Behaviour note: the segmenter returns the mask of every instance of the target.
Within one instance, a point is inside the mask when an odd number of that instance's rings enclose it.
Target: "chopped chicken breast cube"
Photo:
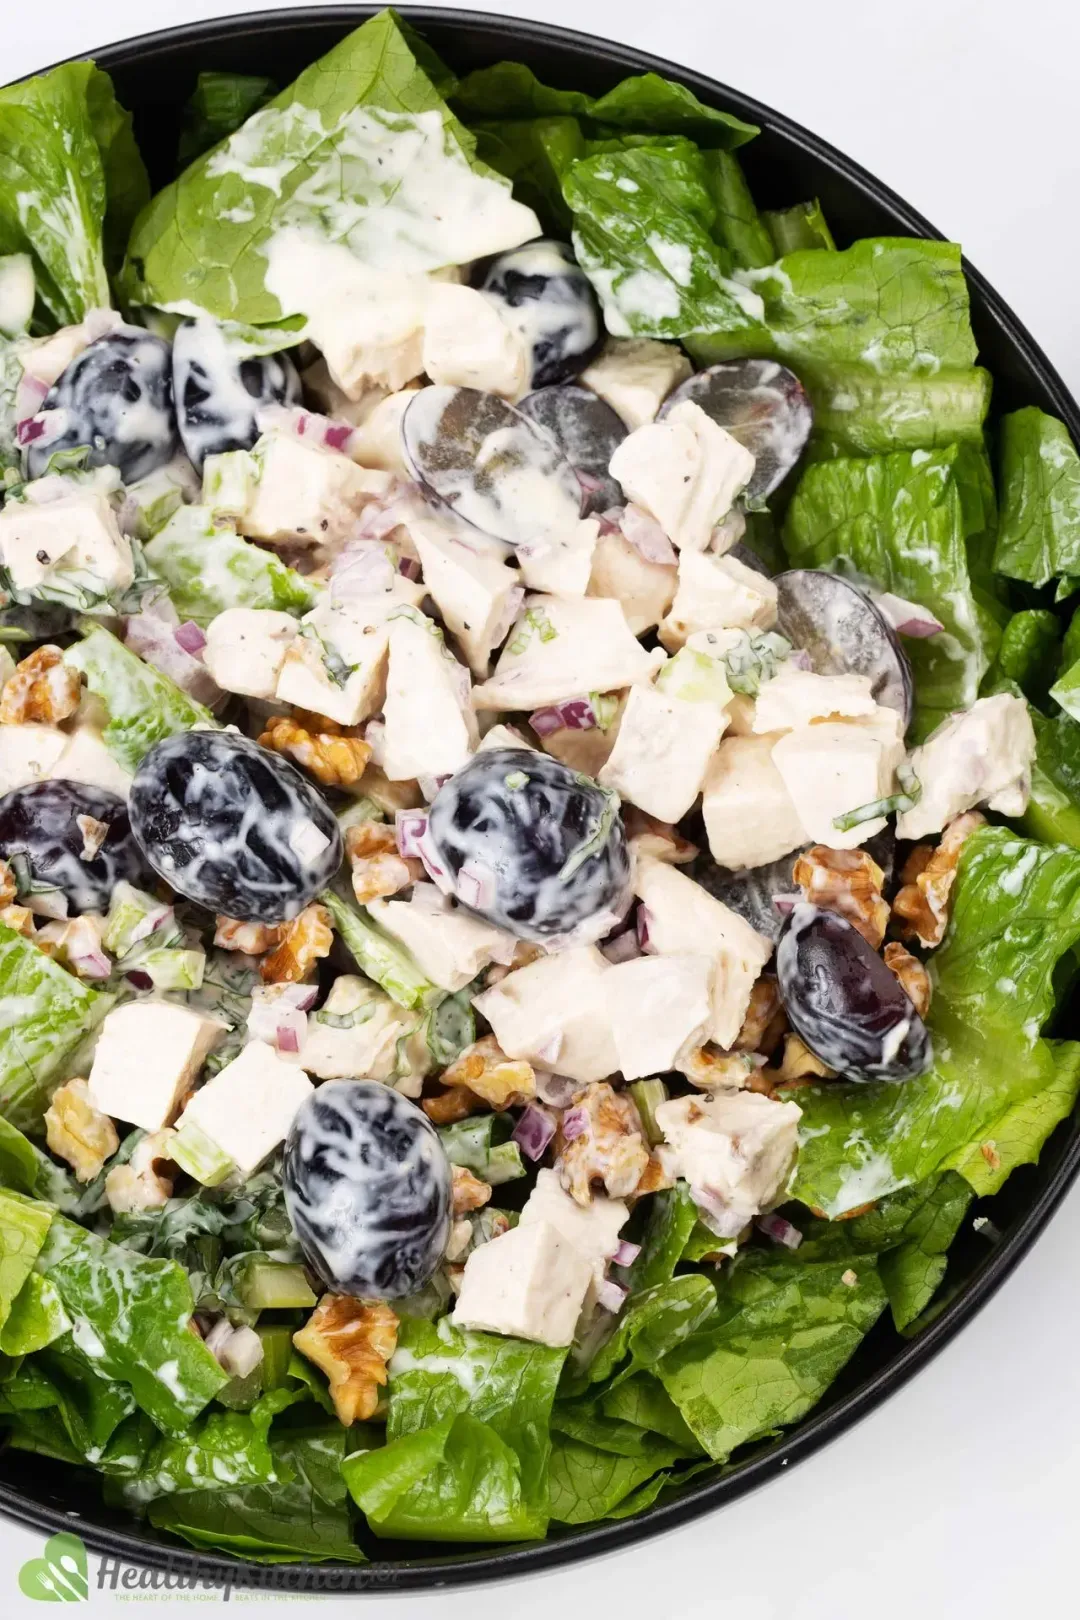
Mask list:
[[[517,572],[492,551],[478,549],[467,536],[430,517],[418,516],[407,525],[422,567],[424,583],[450,633],[455,637],[473,673],[481,679],[488,674],[491,654],[508,633],[524,595]]]
[[[514,938],[440,896],[444,903],[438,907],[397,900],[374,900],[367,903],[367,911],[377,924],[404,944],[425,976],[436,985],[452,993],[462,989],[493,961],[508,962],[512,957],[516,942]],[[430,884],[424,888],[430,894]]]
[[[463,285],[438,283],[433,286],[427,303],[421,365],[433,384],[469,387],[517,401],[527,390],[530,374],[530,355],[522,336],[501,318],[497,304],[479,291]]]
[[[621,797],[661,820],[672,823],[681,819],[697,799],[710,761],[718,745],[726,723],[724,710],[709,701],[687,701],[646,686],[632,686],[612,752],[599,774],[601,784],[615,789]]]
[[[762,1094],[745,1091],[719,1091],[706,1096],[685,1096],[659,1104],[654,1115],[668,1145],[659,1151],[673,1174],[686,1181],[711,1230],[722,1238],[734,1238],[782,1193],[796,1153],[801,1109],[792,1102],[778,1102]]]
[[[646,955],[611,967],[605,982],[619,1068],[627,1081],[675,1069],[683,1048],[701,1046],[708,1038],[712,1023],[711,991],[714,964],[707,954]]]
[[[737,735],[724,738],[706,773],[703,786],[702,811],[713,859],[722,867],[735,870],[767,864],[799,848],[809,841],[785,782],[771,756],[776,736]]]
[[[634,637],[619,603],[608,599],[533,596],[527,599],[491,677],[472,692],[475,707],[530,711],[591,691],[606,693],[640,682],[647,683],[666,660],[662,652],[647,652]]]
[[[878,706],[872,694],[870,678],[853,674],[823,676],[809,671],[798,669],[787,663],[770,679],[763,682],[758,691],[753,729],[757,733],[781,732],[832,717],[857,718],[874,716]]]
[[[705,552],[715,527],[730,511],[733,501],[753,474],[755,460],[751,453],[693,402],[686,399],[673,407],[663,419],[636,429],[616,450],[610,461],[610,473],[621,485],[625,495],[655,519],[677,548]]]
[[[544,1168],[538,1172],[535,1184],[521,1212],[518,1227],[526,1227],[546,1221],[592,1265],[594,1280],[598,1285],[603,1279],[607,1265],[619,1246],[619,1233],[629,1217],[629,1209],[624,1201],[597,1193],[586,1208],[582,1206],[563,1188],[556,1170]]]
[[[657,626],[669,610],[674,599],[677,581],[677,569],[674,565],[649,562],[620,532],[612,531],[599,537],[594,553],[587,593],[590,597],[615,599],[621,605],[630,628],[637,637]]]
[[[887,824],[884,814],[862,821],[845,831],[836,826],[837,819],[889,796],[894,791],[896,770],[904,757],[900,718],[894,710],[880,708],[876,720],[818,722],[789,731],[773,743],[772,759],[791,797],[808,840],[836,849],[852,849],[866,842]]]
[[[205,1059],[225,1028],[219,1020],[181,1006],[155,1000],[122,1005],[109,1012],[102,1024],[89,1077],[89,1098],[95,1107],[114,1118],[154,1132],[170,1124],[181,1096],[193,1083]]]
[[[662,403],[672,391],[693,373],[687,357],[672,343],[646,338],[609,338],[601,353],[583,372],[579,380],[608,403],[632,430],[654,420]]]
[[[1026,702],[1004,693],[978,699],[970,710],[948,717],[912,755],[909,764],[922,789],[917,805],[897,817],[897,837],[915,840],[943,830],[955,817],[981,803],[1003,815],[1019,816],[1026,808],[1036,741]]]
[[[107,495],[87,489],[49,501],[8,501],[0,513],[0,558],[15,590],[33,590],[51,583],[54,576],[79,575],[103,593],[126,590],[133,582],[134,568],[130,540],[120,529]]]
[[[415,605],[423,598],[424,588],[397,575],[392,590],[335,604],[331,591],[302,619],[297,636],[285,654],[276,690],[278,701],[321,715],[341,725],[356,725],[381,710],[385,697],[390,615],[402,606]]]
[[[383,768],[391,781],[451,775],[465,763],[479,742],[475,716],[469,701],[470,682],[467,670],[450,654],[436,625],[416,609],[401,609],[389,624],[389,658],[384,709],[385,736]]]
[[[298,621],[290,614],[266,609],[231,608],[217,615],[207,628],[203,661],[211,675],[223,691],[264,699],[274,698],[286,654],[299,629]]]
[[[256,539],[314,546],[337,544],[348,535],[361,511],[372,500],[387,495],[393,481],[390,473],[363,468],[338,451],[323,448],[284,432],[264,433],[251,453],[259,472],[244,511],[235,518],[238,532]]]
[[[660,626],[660,639],[670,651],[677,651],[695,632],[719,628],[771,629],[776,620],[778,592],[774,582],[731,557],[685,550],[680,554],[678,586],[671,610]]]
[[[581,946],[554,952],[508,974],[499,984],[475,997],[472,1003],[490,1024],[501,1049],[510,1058],[525,1059],[537,1068],[585,1082],[603,1079],[618,1070],[618,1060],[611,1028],[606,982],[610,967],[596,946]]]
[[[569,1346],[594,1275],[593,1264],[550,1222],[542,1220],[520,1225],[473,1250],[467,1260],[452,1321],[456,1327],[498,1333],[556,1347]]]

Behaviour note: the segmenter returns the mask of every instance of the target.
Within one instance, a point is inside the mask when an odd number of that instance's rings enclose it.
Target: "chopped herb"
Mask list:
[[[918,803],[922,793],[921,782],[907,766],[899,766],[896,775],[901,787],[901,791],[859,807],[834,819],[833,824],[838,831],[846,832],[864,823],[890,814],[906,812]]]

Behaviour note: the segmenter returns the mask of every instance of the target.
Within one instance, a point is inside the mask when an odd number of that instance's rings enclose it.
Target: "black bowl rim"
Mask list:
[[[1043,1231],[1080,1171],[1080,1131],[1075,1132],[1034,1202],[939,1315],[882,1368],[828,1410],[811,1413],[764,1452],[627,1520],[600,1522],[547,1541],[450,1556],[357,1565],[269,1566],[309,1578],[295,1590],[317,1590],[319,1569],[333,1575],[333,1591],[416,1591],[477,1584],[551,1569],[624,1548],[682,1526],[759,1487],[844,1433],[917,1373],[965,1327],[1006,1280]],[[699,72],[638,49],[557,25],[486,12],[406,5],[397,9],[414,26],[455,22],[472,31],[488,33],[518,59],[531,45],[566,44],[629,73],[655,72],[687,84],[700,98],[780,133],[793,146],[830,169],[912,235],[941,240],[943,235],[896,193],[828,143],[766,105]],[[129,1563],[177,1572],[221,1586],[271,1585],[266,1567],[227,1557],[209,1557],[177,1544],[155,1543],[19,1497],[16,1491],[0,1483],[0,1513],[40,1531],[76,1531],[93,1552]],[[265,34],[338,24],[354,28],[382,8],[376,5],[324,5],[218,17],[135,36],[78,55],[106,69],[169,54],[179,45],[227,41],[256,29]],[[966,276],[979,294],[985,316],[1036,375],[1076,442],[1080,442],[1080,408],[1040,346],[985,277],[964,258]]]

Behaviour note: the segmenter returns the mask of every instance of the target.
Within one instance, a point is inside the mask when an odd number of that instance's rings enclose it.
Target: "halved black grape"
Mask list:
[[[115,465],[125,483],[136,481],[170,460],[176,452],[178,439],[172,392],[171,347],[163,339],[145,331],[130,329],[108,334],[94,341],[71,362],[45,398],[41,411],[63,413],[52,419],[59,431],[31,444],[27,453],[27,470],[32,479],[44,475],[52,455],[82,447],[89,449],[89,466]]]
[[[591,390],[574,384],[540,389],[520,400],[518,409],[548,432],[578,475],[584,495],[584,512],[600,512],[624,502],[621,487],[609,472],[610,459],[628,432],[626,425],[613,409]]]
[[[659,413],[662,417],[681,401],[691,400],[749,450],[756,459],[755,471],[744,495],[747,499],[763,499],[773,492],[796,463],[809,437],[813,420],[811,402],[800,380],[787,368],[774,361],[762,359],[741,359],[716,365],[691,376],[668,396]]]
[[[599,349],[605,334],[598,298],[587,276],[578,266],[569,244],[541,238],[500,256],[489,265],[481,285],[485,292],[500,303],[505,322],[520,333],[531,353],[531,386],[536,389],[565,381],[580,374]]]
[[[293,919],[335,875],[342,858],[341,836],[334,815],[319,793],[290,763],[240,734],[227,731],[195,731],[172,736],[155,746],[141,763],[130,792],[131,827],[153,869],[177,892],[216,913],[241,920],[273,923]]]
[[[402,440],[407,460],[426,493],[483,534],[522,549],[550,546],[553,528],[564,528],[580,514],[582,494],[577,474],[548,434],[526,416],[497,396],[465,387],[433,386],[417,391],[402,418]]]
[[[630,860],[615,796],[551,757],[529,749],[482,750],[440,789],[429,810],[427,840],[432,857],[454,883],[457,899],[471,911],[520,938],[546,944],[569,935],[582,942],[603,937],[625,913],[630,903]]]
[[[230,346],[220,326],[209,319],[183,322],[175,334],[173,346],[173,385],[179,434],[188,457],[200,472],[207,455],[252,447],[259,435],[255,414],[261,406],[299,403],[302,389],[296,369],[288,353],[240,358]]]
[[[777,949],[776,968],[781,996],[790,1024],[811,1051],[842,1078],[857,1081],[905,1081],[923,1073],[932,1065],[932,1043],[924,1022],[892,972],[851,924],[835,913],[799,903],[785,922]]]
[[[0,855],[6,860],[25,856],[34,882],[58,888],[67,900],[67,915],[107,911],[113,889],[120,880],[142,886],[151,876],[141,850],[133,835],[125,800],[107,790],[64,780],[49,780],[18,788],[0,799]],[[95,855],[84,859],[83,848],[93,848],[98,831],[90,823],[103,823],[108,829]]]
[[[381,1083],[358,1079],[325,1082],[302,1104],[294,1119],[284,1151],[283,1180],[286,1208],[308,1263],[334,1293],[393,1299],[414,1294],[428,1281],[443,1259],[450,1229],[451,1169],[436,1130],[417,1106]]]
[[[814,671],[822,675],[857,674],[870,678],[875,701],[900,713],[906,727],[912,715],[913,683],[908,660],[891,625],[865,592],[837,574],[800,568],[778,575],[777,629],[796,647],[807,651]]]

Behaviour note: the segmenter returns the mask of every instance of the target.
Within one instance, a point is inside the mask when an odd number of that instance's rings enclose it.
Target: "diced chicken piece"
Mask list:
[[[711,993],[714,964],[708,955],[646,955],[611,967],[605,983],[618,1063],[626,1081],[673,1070],[683,1049],[700,1045],[707,1039],[712,1025]]]
[[[674,406],[664,418],[636,429],[616,450],[610,461],[610,473],[622,486],[625,496],[652,516],[679,549],[706,551],[715,526],[727,515],[737,495],[749,483],[756,462],[750,452],[692,401],[685,400]]]
[[[482,293],[465,285],[441,284],[433,286],[428,301],[422,351],[422,367],[433,384],[469,387],[517,401],[528,389],[531,356],[521,335],[502,319],[497,305]]]
[[[658,625],[668,612],[674,599],[677,581],[677,570],[675,566],[650,562],[619,532],[613,531],[599,537],[594,553],[587,593],[590,597],[611,598],[620,603],[629,626],[636,637]]]
[[[133,778],[116,760],[104,742],[101,732],[90,726],[80,726],[65,741],[64,745],[49,774],[54,779],[66,780],[101,788],[127,798]],[[2,749],[3,734],[0,730],[0,749]]]
[[[594,1274],[592,1263],[549,1222],[542,1220],[520,1225],[473,1250],[466,1261],[462,1283],[452,1320],[456,1327],[498,1333],[560,1348],[570,1344]]]
[[[493,961],[508,962],[512,957],[516,942],[513,938],[443,898],[440,909],[399,900],[372,900],[366,909],[377,924],[404,944],[426,977],[441,988],[453,993],[463,988]]]
[[[943,830],[955,817],[981,803],[1000,814],[1015,817],[1024,813],[1030,790],[1030,772],[1035,753],[1035,736],[1025,701],[1005,693],[978,699],[969,711],[952,715],[911,756],[910,766],[922,789],[917,805],[897,817],[897,837],[914,840]]]
[[[772,678],[763,682],[758,691],[753,729],[757,733],[772,733],[790,730],[832,717],[855,718],[875,716],[877,708],[869,678],[852,674],[824,676],[785,664]]]
[[[403,416],[416,391],[414,387],[387,394],[379,399],[357,425],[350,444],[350,457],[362,466],[385,471],[403,480],[412,479],[412,472],[404,457],[401,429]]]
[[[217,615],[208,626],[203,661],[219,687],[224,691],[257,698],[272,699],[275,695],[285,657],[300,628],[293,615],[266,609],[231,608]]]
[[[51,502],[9,501],[0,512],[0,558],[15,589],[31,591],[49,585],[56,576],[82,575],[104,594],[124,590],[133,583],[134,571],[130,540],[121,531],[107,496],[87,489]]]
[[[515,729],[500,723],[493,726],[485,733],[479,742],[477,752],[494,749],[511,748],[525,748],[535,751],[540,751],[520,733]]]
[[[251,538],[313,546],[332,546],[347,537],[361,511],[371,500],[385,497],[393,482],[392,474],[359,466],[342,453],[307,442],[288,433],[275,432],[264,434],[251,453],[259,471],[246,508],[235,520],[238,531]]]
[[[220,1020],[172,1003],[149,1001],[125,1004],[108,1013],[102,1024],[89,1077],[89,1100],[102,1112],[152,1132],[170,1124],[181,1096],[192,1085],[206,1057],[225,1029]]]
[[[564,1240],[590,1263],[596,1285],[603,1280],[607,1265],[619,1246],[619,1233],[629,1217],[629,1209],[624,1201],[597,1193],[586,1208],[579,1204],[563,1189],[556,1171],[544,1168],[539,1171],[533,1188],[521,1212],[518,1227],[528,1227],[544,1221],[555,1228]]]
[[[309,336],[323,354],[331,378],[349,399],[359,400],[374,387],[400,391],[423,371],[423,327],[432,284],[428,277],[414,274],[391,275],[367,270],[343,244],[330,254],[318,249],[306,264],[303,248],[296,254],[289,238],[297,233],[281,233],[283,255],[294,262],[271,267],[270,282],[275,295],[298,308],[309,302],[311,278],[320,277],[325,305],[309,323]]]
[[[601,353],[581,375],[579,381],[605,400],[632,430],[654,420],[662,403],[673,390],[691,375],[692,367],[686,357],[674,344],[647,338],[610,338]]]
[[[332,592],[302,619],[298,635],[286,653],[275,693],[277,700],[323,716],[345,726],[355,725],[382,709],[385,696],[390,617],[399,607],[417,605],[424,595],[424,587],[396,575],[393,589],[334,605]]]
[[[470,756],[479,741],[475,716],[469,700],[470,683],[468,673],[449,652],[436,625],[417,610],[402,610],[389,622],[389,660],[384,708],[385,742],[384,770],[391,781],[453,774]]]
[[[677,1177],[686,1180],[711,1229],[722,1238],[736,1238],[754,1216],[774,1202],[782,1192],[795,1157],[801,1109],[792,1102],[778,1102],[762,1094],[745,1091],[721,1091],[706,1096],[682,1097],[659,1104],[654,1114],[668,1146],[659,1151]]]
[[[606,978],[611,969],[596,946],[581,946],[558,951],[508,974],[500,983],[474,998],[473,1005],[489,1021],[502,1051],[512,1058],[526,1059],[537,1068],[585,1082],[602,1079],[617,1071],[618,1063],[608,1009]]]
[[[530,590],[568,597],[584,595],[589,584],[599,532],[599,522],[594,518],[575,518],[553,530],[549,543],[526,550],[522,548],[518,554],[523,584]]]
[[[670,651],[678,650],[695,632],[717,628],[771,629],[776,620],[778,592],[774,582],[731,557],[685,550],[680,554],[678,586],[671,610],[660,626],[660,639]]]
[[[90,309],[81,322],[65,326],[43,338],[20,342],[18,351],[26,373],[50,385],[54,384],[75,358],[97,339],[124,325],[123,317],[115,310],[103,308]]]
[[[710,1038],[728,1050],[737,1038],[749,1006],[753,986],[773,950],[772,941],[757,933],[746,921],[669,863],[646,858],[637,863],[634,889],[647,911],[648,951],[661,955],[709,955],[713,965],[711,993],[712,1011]]]
[[[632,686],[613,749],[599,776],[601,784],[615,789],[624,799],[664,821],[674,823],[682,818],[698,798],[709,762],[717,748],[726,723],[725,710],[707,701],[685,701],[649,686]]]
[[[441,618],[458,643],[473,673],[481,679],[488,674],[492,650],[504,641],[524,596],[517,572],[491,551],[478,549],[436,519],[418,516],[407,525],[422,567],[424,583],[438,609]]]
[[[818,722],[789,731],[774,742],[771,755],[793,801],[807,839],[837,849],[851,849],[863,844],[886,825],[885,815],[862,821],[845,831],[836,826],[837,819],[889,796],[894,790],[896,770],[905,758],[900,716],[891,709],[879,708],[874,720]]]
[[[619,603],[608,599],[536,596],[528,598],[490,679],[473,690],[473,703],[479,709],[532,710],[592,691],[607,693],[639,682],[647,683],[666,659],[659,651],[646,652],[631,632]]]
[[[28,723],[0,726],[0,795],[52,776],[69,742],[68,735],[57,727]]]
[[[194,1125],[246,1176],[251,1175],[286,1137],[298,1108],[315,1090],[303,1070],[283,1059],[271,1045],[258,1040],[247,1043],[238,1057],[226,1065],[190,1098],[177,1127],[181,1136],[186,1126]]]
[[[771,756],[776,737],[725,736],[707,771],[702,791],[702,811],[713,859],[721,866],[735,871],[776,861],[809,841],[785,782]]]

